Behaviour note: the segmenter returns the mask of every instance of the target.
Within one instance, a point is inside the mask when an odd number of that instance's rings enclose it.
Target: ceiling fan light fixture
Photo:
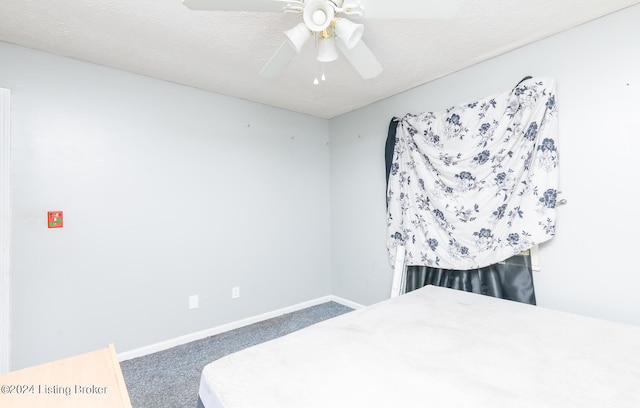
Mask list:
[[[322,0],[310,0],[305,6],[303,12],[303,21],[309,29],[315,32],[320,32],[326,29],[331,23],[335,16],[335,10],[330,2]]]
[[[356,46],[361,39],[363,34],[364,28],[363,24],[358,24],[344,18],[338,18],[335,23],[335,27],[334,29],[336,36],[344,42],[348,49],[351,49]]]
[[[317,60],[321,62],[331,62],[337,60],[339,55],[337,49],[335,41],[335,37],[331,36],[320,36],[318,43],[318,51]]]
[[[300,23],[293,28],[288,30],[284,33],[292,46],[295,50],[299,53],[305,44],[311,37],[311,32],[308,28],[304,23]]]

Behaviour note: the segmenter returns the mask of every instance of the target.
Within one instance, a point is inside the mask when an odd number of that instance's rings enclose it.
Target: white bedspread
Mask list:
[[[548,310],[542,308],[449,289],[430,286],[329,320],[214,361],[203,369],[199,394],[206,408],[281,408],[394,407],[537,408],[552,407],[571,408],[640,407],[640,328]]]

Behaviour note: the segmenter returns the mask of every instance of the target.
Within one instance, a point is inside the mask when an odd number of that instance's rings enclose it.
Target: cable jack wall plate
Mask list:
[[[189,297],[189,309],[195,309],[199,307],[199,296],[197,295],[192,295],[190,296]]]

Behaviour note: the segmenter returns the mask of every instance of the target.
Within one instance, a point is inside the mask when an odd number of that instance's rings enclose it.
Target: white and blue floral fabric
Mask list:
[[[466,270],[484,267],[499,262],[552,238],[555,234],[556,202],[558,179],[558,123],[555,80],[547,77],[525,79],[511,90],[471,103],[455,106],[441,112],[429,112],[416,115],[408,114],[399,120],[387,192],[388,214],[388,247],[391,264],[395,264],[396,248],[404,245],[406,265],[422,265],[447,269]]]

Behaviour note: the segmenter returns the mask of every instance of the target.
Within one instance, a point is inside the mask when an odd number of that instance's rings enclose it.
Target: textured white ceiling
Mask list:
[[[331,118],[407,90],[521,46],[640,2],[635,0],[467,0],[454,18],[445,20],[419,19],[364,19],[365,31],[363,39],[386,70],[376,79],[362,80],[344,58],[323,66],[328,80],[316,86],[312,83],[319,67],[314,58],[314,46],[310,43],[289,65],[283,75],[275,79],[260,78],[258,73],[284,39],[282,32],[301,21],[300,14],[196,11],[189,10],[178,0],[1,0],[0,5],[0,41],[7,42],[241,98],[324,118]]]

